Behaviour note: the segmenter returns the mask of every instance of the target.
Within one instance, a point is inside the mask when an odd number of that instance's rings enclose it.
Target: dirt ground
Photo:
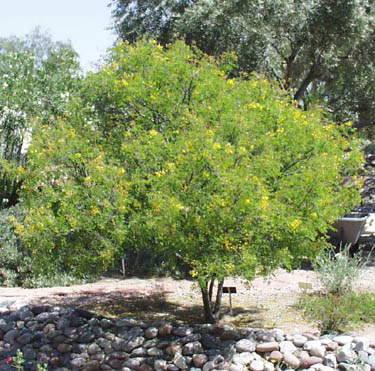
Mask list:
[[[151,322],[160,320],[177,321],[193,323],[202,322],[202,303],[199,289],[193,281],[185,280],[175,280],[168,278],[143,279],[118,276],[114,278],[106,278],[94,283],[65,287],[59,287],[35,289],[7,288],[0,288],[0,303],[45,304],[83,308],[108,317],[131,317]],[[306,331],[314,333],[318,332],[317,326],[309,322],[298,312],[291,307],[302,294],[320,290],[314,272],[307,270],[296,270],[290,273],[283,270],[277,270],[274,274],[266,279],[262,278],[257,278],[249,284],[239,280],[226,280],[225,286],[236,287],[237,293],[232,295],[233,316],[229,315],[229,294],[223,294],[223,317],[220,324],[230,324],[237,327],[270,328],[279,328],[290,334],[302,333]],[[356,290],[375,293],[375,267],[368,267],[355,286]],[[375,339],[375,323],[364,327],[354,328],[351,332],[357,335]]]

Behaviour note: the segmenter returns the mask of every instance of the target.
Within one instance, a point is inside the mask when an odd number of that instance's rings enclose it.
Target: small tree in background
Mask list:
[[[340,186],[341,174],[354,175],[360,164],[360,155],[355,142],[347,137],[347,128],[338,129],[325,122],[320,111],[302,112],[276,87],[257,76],[247,79],[226,79],[223,71],[209,58],[193,51],[179,41],[165,50],[154,41],[142,41],[133,46],[121,43],[113,49],[109,63],[99,73],[88,75],[82,99],[88,103],[79,102],[76,117],[40,132],[31,145],[29,161],[25,170],[22,199],[31,211],[18,231],[27,246],[34,251],[39,267],[57,260],[71,269],[83,272],[93,265],[103,268],[123,249],[147,248],[166,253],[171,262],[188,264],[201,289],[206,321],[215,322],[219,316],[223,282],[227,276],[241,276],[251,280],[256,274],[266,274],[281,266],[291,268],[303,259],[315,257],[326,242],[318,236],[325,234],[329,224],[359,201],[359,195],[355,189]],[[216,302],[213,306],[213,284],[219,281]],[[68,137],[72,129],[78,137]]]

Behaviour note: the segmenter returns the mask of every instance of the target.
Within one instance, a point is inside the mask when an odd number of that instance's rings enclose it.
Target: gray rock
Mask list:
[[[86,362],[87,361],[83,358],[80,357],[76,358],[75,358],[70,361],[70,365],[73,367],[78,368],[82,367]]]
[[[288,354],[284,354],[283,362],[287,365],[293,369],[298,369],[301,363],[301,362],[297,357],[290,353],[286,353]]]
[[[266,343],[261,343],[256,346],[256,351],[262,353],[271,352],[277,350],[279,350],[279,344],[276,342],[264,342]]]
[[[16,339],[20,336],[20,332],[16,329],[13,329],[6,332],[3,338],[4,341],[12,345],[13,344],[15,343]]]
[[[167,336],[171,334],[173,329],[173,326],[169,324],[163,324],[158,328],[158,332],[160,336]]]
[[[257,340],[261,342],[275,342],[275,336],[272,332],[265,330],[260,330],[255,333],[256,339]]]
[[[255,360],[251,362],[249,368],[252,371],[263,371],[264,369],[264,362],[260,360]]]
[[[214,362],[212,361],[207,362],[203,367],[202,370],[205,371],[209,371],[215,369],[216,366]]]
[[[181,355],[182,354],[176,353],[174,358],[173,361],[174,365],[178,367],[179,369],[183,369],[183,370],[188,368],[188,366],[185,359],[186,358]]]
[[[158,359],[154,361],[154,369],[157,370],[165,370],[169,367],[168,366],[166,361],[161,359]]]
[[[200,368],[202,368],[204,364],[208,361],[208,357],[204,354],[194,354],[192,358],[192,361],[195,367]]]
[[[311,356],[315,356],[317,357],[324,358],[326,352],[325,348],[321,343],[319,340],[311,340],[309,341],[308,341],[304,344],[303,349],[309,352]]]
[[[366,352],[369,347],[369,341],[366,339],[362,339],[358,341],[357,341],[354,348],[356,352],[363,351],[365,351]]]
[[[151,327],[146,329],[144,335],[146,339],[153,339],[157,337],[158,333],[158,329],[155,327]]]
[[[243,352],[241,353],[235,354],[232,359],[232,362],[238,365],[242,365],[242,366],[250,364],[250,362],[254,360],[251,352]]]
[[[355,356],[355,353],[351,349],[347,347],[343,347],[342,349],[338,351],[336,356],[338,363],[343,363],[352,362]],[[350,344],[349,342],[348,344]]]
[[[61,343],[59,345],[58,343],[57,350],[58,352],[63,354],[66,353],[70,352],[72,350],[72,346],[71,344]]]
[[[292,353],[297,350],[296,346],[290,341],[283,341],[279,343],[280,352],[284,354],[288,353]]]
[[[307,341],[308,340],[305,336],[301,335],[295,335],[293,338],[293,344],[298,347],[303,347],[303,346]]]
[[[147,355],[153,357],[161,357],[163,355],[163,351],[160,349],[156,347],[152,347],[147,350]]]
[[[30,343],[33,337],[32,333],[28,332],[24,333],[17,339],[17,342],[21,344],[21,345],[25,345]]]
[[[212,349],[216,349],[220,347],[221,343],[221,341],[214,336],[210,334],[204,334],[201,339],[201,342],[205,348]]]
[[[340,345],[344,345],[353,342],[354,338],[352,336],[344,335],[340,335],[333,338],[333,341],[337,342]]]
[[[87,353],[90,355],[93,355],[99,353],[101,351],[101,347],[98,345],[94,343],[92,344],[90,344],[87,349]]]
[[[328,354],[324,357],[323,364],[324,365],[330,367],[334,369],[338,368],[337,367],[337,362],[336,355],[334,354]]]
[[[375,369],[375,355],[370,355],[368,359],[368,363],[374,371]]]
[[[125,345],[123,349],[127,352],[131,352],[134,349],[138,347],[142,346],[145,340],[145,338],[141,336],[137,337],[136,337],[132,340],[128,341]]]
[[[254,342],[254,341],[247,339],[238,340],[235,346],[238,353],[245,352],[254,352],[256,347],[256,345]]]
[[[190,327],[185,326],[181,326],[179,327],[178,327],[173,330],[173,334],[180,337],[184,337],[192,334],[193,333],[193,329]]]
[[[100,364],[97,360],[90,360],[83,365],[82,370],[83,371],[94,371],[99,370]]]
[[[182,354],[185,355],[192,355],[198,353],[203,353],[203,349],[202,345],[199,341],[195,341],[195,342],[185,344],[182,350]]]
[[[231,329],[227,329],[222,332],[220,336],[220,339],[224,341],[227,340],[232,340],[236,341],[240,339],[240,334],[237,330]]]

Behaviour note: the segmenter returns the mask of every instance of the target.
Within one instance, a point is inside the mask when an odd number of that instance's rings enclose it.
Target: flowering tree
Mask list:
[[[41,269],[50,257],[81,273],[88,269],[88,262],[103,268],[118,254],[120,244],[124,250],[145,247],[167,253],[171,261],[185,262],[201,288],[206,321],[218,320],[224,279],[229,276],[240,276],[251,279],[258,274],[265,274],[280,266],[291,268],[303,259],[314,257],[325,244],[323,237],[330,223],[359,201],[356,189],[340,186],[341,174],[354,175],[360,164],[360,156],[354,141],[347,138],[348,126],[339,130],[329,124],[318,110],[303,112],[277,88],[260,77],[226,79],[225,74],[211,59],[193,51],[179,41],[166,49],[154,42],[143,41],[133,46],[121,43],[112,50],[111,60],[99,73],[88,75],[82,103],[68,123],[63,120],[53,129],[42,130],[31,144],[29,158],[25,171],[22,199],[31,211],[24,224],[15,226],[26,246],[33,251]],[[213,285],[216,280],[218,284],[216,302],[213,306]],[[73,129],[77,137],[71,138],[68,133]]]

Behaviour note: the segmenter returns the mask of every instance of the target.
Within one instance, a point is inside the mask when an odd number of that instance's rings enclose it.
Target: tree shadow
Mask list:
[[[157,292],[146,295],[138,293],[108,293],[92,292],[72,295],[60,294],[38,299],[39,304],[46,304],[59,307],[81,309],[92,313],[97,316],[109,318],[124,318],[128,317],[151,324],[156,325],[164,322],[192,324],[200,324],[205,323],[203,316],[203,307],[200,301],[200,297],[194,297],[187,295],[182,296],[178,299],[171,297],[166,292]],[[263,314],[265,309],[252,305],[244,307],[237,307],[233,308],[233,315],[229,315],[229,306],[224,303],[222,303],[221,318],[218,324],[221,325],[228,324],[237,327],[249,327],[260,328],[264,327],[264,321]]]

